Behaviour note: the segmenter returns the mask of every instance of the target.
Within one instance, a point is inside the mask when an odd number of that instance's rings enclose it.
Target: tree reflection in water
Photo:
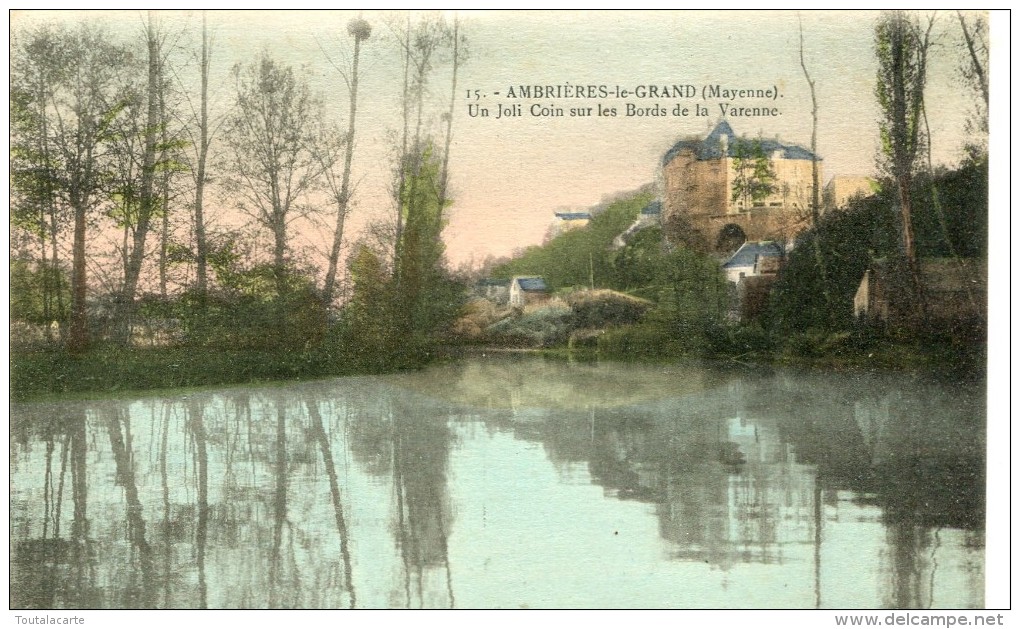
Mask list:
[[[349,547],[349,535],[342,502],[341,491],[338,480],[329,438],[325,430],[317,402],[310,400],[305,400],[311,422],[311,433],[318,444],[322,455],[323,462],[329,481],[330,495],[335,515],[336,526],[339,538],[340,550],[344,570],[343,577],[344,586],[348,594],[350,602],[349,606],[353,609],[357,606],[352,573],[352,566]]]
[[[983,604],[984,406],[980,383],[952,386],[906,376],[831,376],[782,370],[737,371],[703,367],[597,366],[519,359],[464,362],[414,374],[266,388],[195,392],[171,398],[15,405],[12,414],[12,608],[174,607],[410,607],[501,606],[521,603],[497,584],[528,580],[555,601],[602,603],[596,583],[611,589],[642,570],[661,579],[642,585],[670,593],[653,601],[739,607],[724,587],[747,588],[748,573],[787,579],[798,594],[775,604],[806,606],[967,607]],[[621,519],[624,505],[648,506],[635,517],[646,519],[661,554],[643,565],[626,553],[604,556],[583,532],[549,528],[569,521],[576,503],[542,504],[549,488],[515,487],[516,478],[503,478],[513,451],[506,444],[525,444],[540,457],[528,465],[548,465],[563,496],[585,497],[593,512]],[[569,581],[541,571],[510,575],[488,568],[488,557],[512,558],[510,571],[544,565],[542,539],[553,536],[580,560],[593,554],[603,567],[575,590]],[[500,522],[493,500],[486,481],[512,492],[501,508],[565,514],[565,518],[527,521],[537,528],[521,538],[480,529]],[[515,538],[514,548],[474,548],[475,540],[497,544]],[[686,598],[691,582],[708,589],[707,598]],[[583,485],[601,487],[596,497],[583,491]]]
[[[412,591],[417,600],[417,607],[456,607],[447,545],[450,522],[450,509],[446,483],[446,471],[452,437],[445,417],[422,412],[419,407],[397,402],[393,409],[392,463],[396,510],[397,538],[405,571],[405,602],[408,607],[414,606]],[[442,571],[447,601],[425,600],[426,579],[430,572]]]
[[[104,603],[96,585],[96,554],[89,537],[87,478],[87,446],[86,411],[54,413],[45,408],[38,414],[30,414],[20,426],[12,420],[12,430],[28,429],[16,438],[26,445],[40,440],[45,443],[42,526],[39,536],[34,536],[31,518],[12,515],[12,584],[19,584],[11,589],[11,608],[47,609],[99,607]],[[64,504],[69,472],[72,508],[69,534],[61,535],[65,518]],[[54,485],[53,455],[58,442],[60,446],[60,461]],[[12,512],[18,500],[17,494],[12,499]]]

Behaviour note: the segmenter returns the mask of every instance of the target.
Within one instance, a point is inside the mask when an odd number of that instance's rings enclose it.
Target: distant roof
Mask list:
[[[733,255],[727,262],[723,264],[723,268],[744,267],[754,266],[759,256],[766,257],[783,257],[783,247],[774,241],[762,241],[760,242],[745,242]]]
[[[544,278],[538,277],[519,277],[515,279],[521,289],[527,292],[545,292],[549,290]]]
[[[704,139],[684,139],[679,141],[664,154],[662,164],[666,165],[681,152],[685,150],[692,151],[698,160],[719,159],[722,155],[723,138],[726,137],[727,152],[726,157],[735,157],[738,145],[742,143],[755,143],[760,142],[762,150],[765,154],[770,156],[777,151],[781,151],[783,159],[794,159],[813,160],[814,154],[810,151],[796,145],[782,143],[777,138],[742,138],[737,136],[726,120],[722,120]]]
[[[590,213],[586,212],[556,212],[555,215],[558,218],[564,220],[590,220],[592,217]]]
[[[640,213],[643,215],[660,215],[661,213],[662,204],[661,201],[656,200],[643,207]]]

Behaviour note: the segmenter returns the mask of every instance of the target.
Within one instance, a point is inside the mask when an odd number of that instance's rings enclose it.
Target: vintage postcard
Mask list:
[[[810,610],[815,624],[1002,624],[1005,537],[985,522],[1004,520],[1006,436],[988,422],[989,254],[997,234],[989,225],[989,110],[1000,87],[989,71],[1000,16],[968,11],[806,12],[12,11],[10,18],[10,608],[18,624],[73,624],[108,609],[533,609]]]

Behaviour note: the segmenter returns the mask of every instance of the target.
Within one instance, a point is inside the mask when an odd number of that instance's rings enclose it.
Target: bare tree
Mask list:
[[[321,117],[321,107],[313,97],[306,81],[297,77],[292,68],[281,65],[264,52],[253,62],[247,66],[235,65],[236,103],[228,122],[225,139],[230,149],[229,166],[232,172],[231,190],[241,196],[237,206],[270,233],[273,243],[273,268],[278,294],[286,292],[288,229],[294,219],[306,212],[308,208],[300,203],[304,196],[313,190],[322,171],[315,149],[314,121]]]
[[[822,282],[824,300],[828,311],[832,312],[832,301],[828,285],[826,267],[821,246],[820,219],[820,195],[821,191],[820,182],[820,172],[818,163],[817,148],[818,108],[815,86],[815,82],[811,77],[806,65],[804,54],[804,40],[803,25],[798,15],[799,35],[799,50],[800,64],[811,93],[812,113],[811,153],[812,159],[812,182],[811,213],[812,227],[814,232],[813,245],[816,265]]]
[[[11,139],[10,164],[11,186],[11,223],[38,239],[42,313],[47,340],[53,340],[49,323],[55,318],[62,319],[64,310],[63,293],[59,288],[60,264],[58,242],[59,225],[62,221],[56,190],[58,162],[56,154],[51,147],[48,108],[61,71],[49,51],[57,44],[57,37],[51,30],[44,28],[29,34],[24,43],[12,41],[11,76]]]
[[[452,62],[450,104],[448,112],[444,116],[446,127],[442,167],[440,177],[440,187],[439,196],[441,209],[446,204],[449,178],[449,160],[452,137],[452,127],[456,101],[458,72],[460,64],[466,59],[467,55],[464,38],[459,31],[459,16],[455,15],[451,34],[452,48]]]
[[[977,135],[977,140],[965,148],[973,159],[979,160],[987,156],[988,113],[989,103],[988,62],[989,52],[987,38],[987,23],[982,15],[968,17],[958,10],[957,15],[963,38],[963,53],[959,70],[965,84],[971,87],[981,97],[975,104],[975,110],[968,121],[968,130]]]
[[[204,194],[207,175],[206,166],[212,138],[209,127],[208,106],[208,91],[210,60],[210,48],[206,13],[202,14],[202,39],[200,64],[201,82],[199,124],[199,135],[197,144],[197,163],[195,174],[194,224],[196,244],[195,256],[196,260],[197,288],[200,298],[204,300],[208,290],[207,269],[208,246],[206,239],[204,208]]]
[[[163,86],[161,44],[154,11],[149,11],[145,31],[147,58],[147,88],[145,92],[146,111],[144,126],[142,130],[142,148],[139,189],[137,195],[137,206],[130,222],[132,234],[130,251],[124,251],[125,267],[123,286],[118,297],[117,330],[119,342],[126,343],[130,340],[130,325],[135,305],[134,301],[145,253],[146,240],[155,214],[161,209],[155,183],[157,144],[161,134],[160,103]]]
[[[346,218],[350,210],[351,190],[351,174],[355,141],[355,127],[357,112],[357,100],[361,44],[371,36],[371,27],[367,22],[359,17],[348,24],[348,32],[354,39],[354,49],[350,70],[338,68],[348,87],[349,95],[349,111],[347,132],[340,142],[334,140],[323,142],[320,154],[320,164],[323,168],[325,182],[337,209],[336,220],[323,289],[323,300],[327,305],[332,303],[333,299]],[[337,161],[337,157],[329,153],[331,147],[344,146],[343,168],[338,182],[333,166]]]
[[[968,22],[962,12],[957,12],[969,59],[969,70],[965,70],[964,75],[974,84],[981,94],[986,107],[989,102],[989,89],[987,73],[988,57],[988,47],[985,33],[987,28],[984,19],[978,17]]]

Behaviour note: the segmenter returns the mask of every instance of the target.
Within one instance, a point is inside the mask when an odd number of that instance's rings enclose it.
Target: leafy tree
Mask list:
[[[814,328],[826,330],[847,328],[851,322],[853,297],[863,274],[873,260],[887,256],[898,250],[896,214],[892,211],[892,199],[887,196],[883,198],[854,199],[846,210],[828,213],[821,217],[818,229],[811,229],[801,234],[787,259],[781,274],[773,288],[771,302],[766,318],[769,329],[778,337]],[[827,272],[823,277],[815,255],[816,250],[822,252]]]
[[[566,231],[553,238],[541,246],[530,247],[520,256],[491,270],[493,277],[509,278],[515,275],[542,275],[553,288],[590,285],[593,281],[596,287],[624,288],[616,278],[621,265],[614,265],[613,243],[615,238],[625,231],[634,221],[641,209],[651,201],[654,195],[643,190],[611,203],[601,211],[593,210],[593,218],[586,227]]]
[[[709,351],[710,334],[723,326],[724,320],[730,301],[730,290],[717,261],[713,258],[686,247],[667,250],[655,245],[650,238],[643,244],[632,242],[649,254],[645,259],[648,275],[642,277],[644,285],[634,292],[655,302],[655,306],[645,314],[641,323],[606,334],[599,342],[599,350],[624,355],[671,355]]]
[[[209,262],[218,279],[218,286],[204,294],[195,289],[170,302],[172,313],[159,314],[181,319],[188,344],[205,347],[282,352],[308,352],[317,347],[326,334],[326,314],[309,272],[289,267],[284,270],[282,293],[279,270],[271,263],[250,263],[255,257],[246,249],[242,238],[235,235],[219,243],[210,242]]]
[[[114,44],[108,34],[88,22],[72,30],[46,27],[27,34],[12,53],[12,93],[17,95],[20,112],[34,112],[32,122],[12,128],[12,154],[29,157],[17,167],[26,167],[15,177],[37,178],[37,185],[21,180],[20,189],[43,189],[55,207],[67,207],[72,223],[72,280],[70,322],[67,346],[72,353],[85,351],[89,341],[86,306],[87,285],[86,238],[89,218],[103,200],[111,172],[110,158],[115,123],[124,111],[123,90],[131,66],[129,53],[122,47]],[[55,210],[51,216],[57,230],[56,220],[67,215]]]
[[[400,255],[395,261],[399,272],[389,273],[381,251],[363,243],[358,245],[348,264],[353,286],[352,297],[341,312],[340,320],[333,332],[328,351],[336,357],[375,371],[417,365],[427,360],[432,348],[443,339],[445,332],[456,316],[464,300],[464,286],[450,277],[443,264],[444,248],[440,236],[444,224],[439,194],[440,161],[435,157],[429,143],[420,159],[422,169],[417,173],[407,173],[401,212],[407,217],[401,236]]]
[[[381,371],[391,362],[399,346],[396,297],[393,279],[378,253],[365,244],[358,244],[348,262],[348,269],[353,285],[352,297],[343,309],[339,323],[333,328],[331,348],[336,358]]]
[[[655,282],[663,267],[663,263],[668,254],[664,238],[663,230],[659,227],[650,227],[637,232],[625,246],[614,252],[611,256],[613,271],[613,288],[623,291],[636,292],[642,295],[654,296],[648,287]]]
[[[400,147],[395,171],[394,194],[396,213],[394,245],[394,258],[400,258],[400,249],[403,245],[403,231],[408,218],[404,213],[406,206],[404,202],[408,194],[412,197],[418,196],[416,191],[407,188],[416,185],[423,164],[421,160],[432,141],[425,127],[425,100],[436,62],[442,50],[454,43],[454,62],[453,85],[456,85],[457,69],[462,58],[457,52],[458,40],[443,16],[437,13],[423,15],[413,23],[409,12],[404,26],[391,26],[403,54],[402,118],[403,124]],[[452,131],[452,100],[451,112],[447,122],[447,143],[439,186],[439,196],[445,204],[448,178],[446,155],[449,151],[449,143]],[[399,275],[401,270],[399,265],[394,265],[393,272]],[[411,129],[412,120],[414,124],[413,133]]]
[[[895,210],[898,194],[894,184],[884,185],[879,196],[852,200],[847,209],[822,216],[818,229],[809,229],[800,236],[775,285],[767,317],[770,330],[777,335],[784,335],[813,328],[832,331],[846,329],[852,325],[853,298],[863,274],[876,259],[900,259],[899,218]],[[916,226],[916,252],[923,257],[950,257],[953,251],[964,258],[981,257],[987,254],[987,164],[968,163],[956,170],[942,173],[933,178],[926,175],[915,180],[911,196]],[[821,275],[813,253],[816,238],[829,273]],[[944,210],[934,202],[936,198],[941,199]],[[825,298],[826,289],[831,297],[831,302]]]
[[[902,230],[903,252],[914,278],[915,290],[920,290],[917,268],[913,226],[911,192],[918,158],[927,140],[922,130],[922,108],[927,75],[927,58],[934,19],[930,17],[926,26],[922,27],[919,17],[900,11],[882,13],[875,30],[875,45],[878,67],[875,93],[883,116],[879,123],[884,168],[896,183]]]
[[[68,314],[63,310],[54,308],[48,301],[55,293],[62,296],[58,303],[65,304],[69,303],[70,287],[66,274],[56,268],[36,265],[26,260],[12,259],[10,263],[10,315],[11,319],[48,327],[53,321],[62,319]]]
[[[159,143],[164,122],[160,118],[160,104],[165,86],[163,75],[164,66],[160,38],[153,11],[150,11],[145,29],[147,80],[144,96],[136,101],[139,106],[144,101],[144,122],[130,116],[121,116],[122,121],[136,124],[135,128],[129,127],[126,131],[127,139],[126,154],[122,157],[128,161],[126,188],[121,195],[126,199],[125,206],[134,210],[124,217],[125,234],[129,227],[132,234],[130,248],[123,251],[125,264],[123,285],[118,298],[118,337],[123,344],[130,340],[130,319],[134,309],[134,301],[145,252],[145,245],[153,220],[159,212],[166,212],[167,208],[161,206],[156,185],[156,172]],[[125,97],[125,111],[129,112],[130,95]],[[137,165],[137,182],[132,176]],[[133,146],[136,139],[139,145]]]
[[[41,275],[40,296],[43,315],[47,321],[52,321],[51,312],[64,313],[63,291],[55,290],[50,281],[59,268],[58,227],[66,218],[59,213],[63,208],[58,204],[56,174],[60,165],[52,148],[48,125],[47,108],[58,68],[44,62],[46,49],[53,44],[53,34],[45,29],[30,36],[30,43],[23,47],[15,44],[12,59],[12,76],[20,79],[11,83],[10,115],[12,144],[10,154],[11,226],[38,244],[38,268]],[[52,338],[47,326],[47,338]]]
[[[451,320],[460,302],[459,297],[451,292],[447,273],[444,268],[444,246],[440,236],[445,224],[443,216],[444,204],[439,195],[441,164],[434,155],[432,145],[428,144],[414,166],[417,172],[408,174],[402,206],[406,222],[401,238],[400,254],[396,262],[398,269],[397,281],[404,331],[431,334]]]
[[[988,161],[972,162],[968,161],[955,170],[923,174],[916,179],[913,192],[914,220],[916,236],[916,249],[919,257],[953,257],[968,258],[987,256],[988,228]]]
[[[739,199],[743,200],[745,209],[751,208],[754,204],[762,201],[775,192],[777,176],[770,158],[765,152],[760,139],[750,142],[744,139],[740,139],[735,142],[733,166],[735,174],[732,186],[731,200],[735,202]]]

